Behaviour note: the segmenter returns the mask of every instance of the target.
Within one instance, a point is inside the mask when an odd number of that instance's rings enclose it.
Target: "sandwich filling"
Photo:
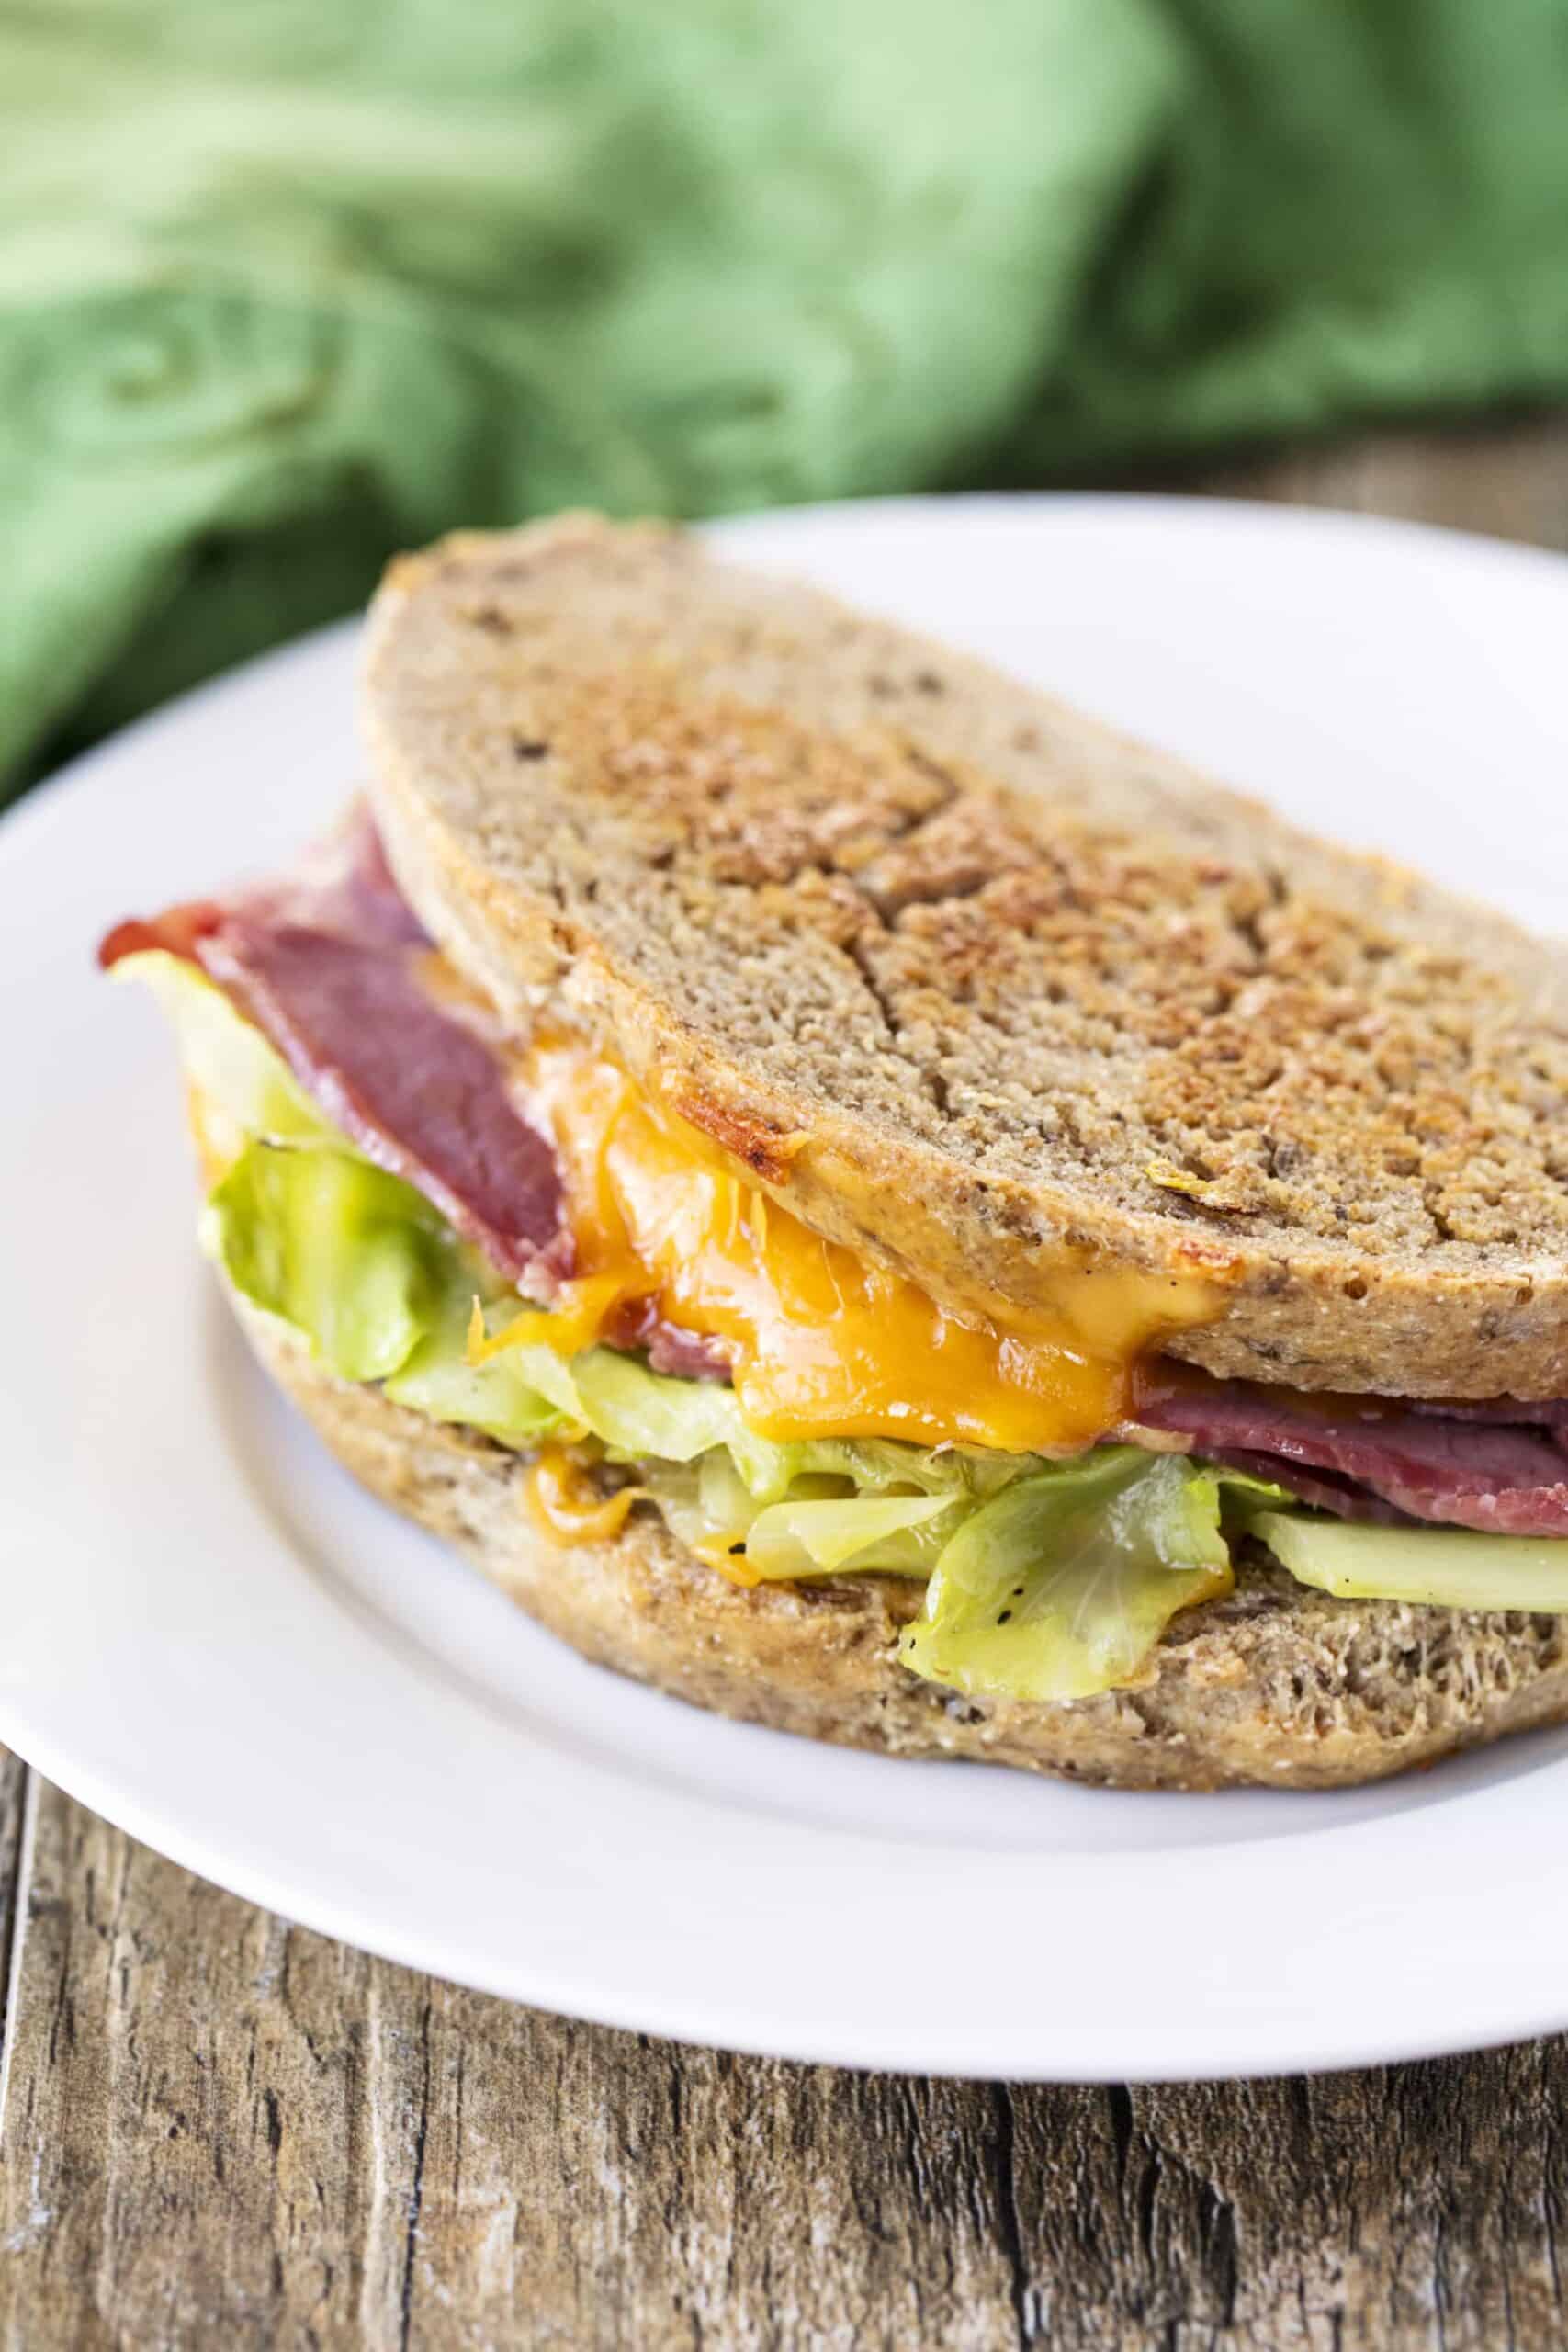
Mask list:
[[[1065,1700],[1149,1678],[1152,1650],[1178,1613],[1230,1589],[1234,1544],[1261,1540],[1297,1578],[1338,1592],[1480,1607],[1568,1609],[1568,1404],[1444,1407],[1371,1397],[1322,1397],[1204,1376],[1159,1356],[1159,1344],[1224,1305],[1204,1282],[1128,1273],[1064,1255],[1051,1315],[941,1303],[908,1274],[808,1228],[755,1181],[750,1149],[716,1105],[657,1096],[591,1042],[558,1030],[516,1039],[437,952],[399,892],[367,818],[359,816],[286,880],[111,932],[102,960],[152,985],[179,1029],[194,1129],[210,1189],[206,1241],[242,1295],[293,1326],[339,1377],[378,1384],[392,1401],[529,1454],[529,1505],[556,1541],[605,1541],[635,1508],[659,1509],[678,1537],[738,1583],[888,1572],[923,1579],[926,1602],[901,1644],[910,1669],[969,1694]],[[767,1136],[767,1164],[783,1170],[808,1138]]]

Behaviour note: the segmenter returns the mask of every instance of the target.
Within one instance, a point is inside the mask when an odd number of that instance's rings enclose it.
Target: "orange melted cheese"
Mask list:
[[[1220,1295],[1209,1283],[1098,1266],[1064,1250],[1054,1313],[1013,1319],[945,1307],[910,1279],[813,1231],[770,1197],[701,1132],[641,1090],[621,1067],[576,1040],[539,1038],[513,1064],[520,1092],[558,1148],[580,1272],[545,1321],[532,1315],[515,1336],[547,1340],[567,1353],[592,1343],[630,1303],[651,1300],[664,1320],[722,1344],[746,1420],[771,1439],[879,1435],[932,1444],[958,1442],[1010,1452],[1080,1450],[1124,1419],[1136,1357],[1156,1339],[1213,1316]]]
[[[628,1485],[605,1497],[596,1493],[573,1458],[558,1445],[543,1446],[525,1475],[524,1490],[527,1510],[543,1533],[558,1544],[570,1545],[609,1541],[620,1532],[635,1503],[645,1498],[646,1488]]]

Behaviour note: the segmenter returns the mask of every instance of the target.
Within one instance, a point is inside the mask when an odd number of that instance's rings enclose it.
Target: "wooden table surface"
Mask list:
[[[108,1826],[10,1758],[0,1775],[0,1929],[6,1956],[0,2124],[0,2326],[8,2347],[305,2346],[942,2347],[1535,2347],[1568,2344],[1559,2234],[1568,2231],[1568,2041],[1358,2075],[1191,2088],[1023,2088],[855,2075],[695,2051],[513,2008],[335,1947],[201,1883]],[[1446,436],[1410,434],[1243,468],[1188,486],[1425,517],[1568,548],[1568,422],[1536,419]],[[976,1974],[998,1963],[988,1939]]]

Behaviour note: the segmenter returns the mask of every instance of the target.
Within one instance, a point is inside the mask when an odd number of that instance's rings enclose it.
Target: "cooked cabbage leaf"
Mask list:
[[[922,1576],[929,1574],[958,1517],[965,1514],[966,1503],[940,1495],[847,1497],[785,1500],[767,1507],[751,1525],[746,1543],[746,1565],[759,1578],[773,1580],[874,1568]]]
[[[744,1459],[721,1447],[689,1464],[643,1461],[639,1472],[671,1529],[690,1548],[720,1564],[736,1581],[753,1583],[881,1570],[925,1578],[957,1526],[991,1493],[1038,1467],[1038,1456],[994,1456],[954,1449],[935,1453],[882,1440],[869,1460],[859,1442],[825,1441],[776,1449],[784,1460],[765,1486],[749,1482]]]
[[[489,1273],[412,1186],[360,1159],[324,1148],[301,1149],[258,1142],[246,1148],[211,1193],[204,1223],[205,1243],[240,1293],[303,1333],[328,1367],[346,1380],[381,1382],[389,1396],[436,1419],[465,1423],[514,1444],[557,1429],[563,1414],[525,1369],[504,1357],[477,1367],[467,1363],[466,1331],[475,1295],[495,1286]]]
[[[265,1037],[232,1006],[226,995],[187,959],[154,948],[128,956],[113,967],[112,978],[139,980],[150,988],[175,1028],[184,1071],[201,1095],[204,1117],[214,1140],[233,1159],[254,1139],[323,1144],[346,1153],[352,1149],[345,1137],[323,1118]]]
[[[1220,1529],[1220,1479],[1182,1456],[1152,1455],[1134,1447],[1106,1447],[1022,1477],[968,1515],[942,1550],[927,1589],[924,1609],[900,1639],[900,1657],[916,1673],[966,1693],[1052,1702],[1082,1698],[1135,1679],[1153,1647],[1179,1611],[1227,1591],[1233,1580],[1227,1546]]]
[[[330,1367],[349,1381],[381,1381],[400,1372],[435,1321],[453,1250],[449,1230],[410,1186],[367,1163],[335,1151],[254,1143],[243,1153],[211,1193],[206,1223],[207,1243],[238,1289],[252,1301],[306,1332]]]
[[[571,1417],[530,1377],[528,1370],[502,1357],[477,1365],[468,1360],[467,1334],[475,1290],[459,1278],[450,1279],[429,1325],[400,1368],[382,1383],[385,1394],[394,1401],[439,1421],[472,1427],[505,1444],[519,1446],[561,1431]]]
[[[1568,1612],[1568,1539],[1538,1538],[1430,1527],[1390,1528],[1310,1516],[1268,1513],[1255,1520],[1251,1529],[1297,1580],[1341,1598],[1386,1600],[1475,1611],[1529,1611],[1545,1613]]]

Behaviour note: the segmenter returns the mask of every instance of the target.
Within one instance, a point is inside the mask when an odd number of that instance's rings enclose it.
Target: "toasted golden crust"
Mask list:
[[[1235,1595],[1177,1619],[1147,1686],[1066,1706],[967,1701],[912,1677],[896,1660],[897,1633],[918,1603],[918,1589],[903,1580],[869,1578],[739,1590],[678,1545],[651,1510],[637,1510],[612,1542],[560,1548],[546,1543],[523,1502],[523,1459],[470,1432],[442,1427],[325,1372],[289,1328],[234,1300],[258,1357],[300,1406],[336,1455],[370,1491],[452,1544],[543,1624],[587,1657],[711,1711],[831,1742],[899,1756],[970,1758],[1123,1787],[1201,1790],[1238,1783],[1317,1789],[1374,1780],[1501,1735],[1568,1718],[1568,1652],[1561,1619],[1337,1601],[1298,1587],[1270,1566],[1244,1570]]]
[[[1048,1301],[1064,1242],[1159,1276],[1210,1272],[1224,1312],[1171,1348],[1217,1373],[1417,1396],[1557,1395],[1568,1388],[1568,981],[1561,956],[1508,923],[1384,864],[1321,844],[1182,767],[977,664],[801,589],[718,564],[682,534],[571,518],[503,537],[460,537],[394,567],[374,609],[366,695],[376,800],[400,879],[448,952],[516,1018],[545,1000],[592,1024],[634,1066],[763,1144],[758,1170],[773,1192],[821,1229],[877,1251],[945,1294]],[[768,1136],[807,1137],[770,1159]]]

